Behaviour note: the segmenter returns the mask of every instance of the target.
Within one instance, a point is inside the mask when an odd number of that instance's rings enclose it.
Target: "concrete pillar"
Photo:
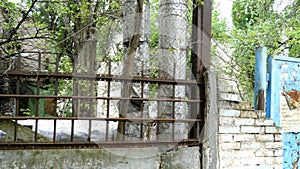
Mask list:
[[[202,129],[200,137],[203,137],[202,160],[203,169],[217,169],[218,167],[218,126],[219,122],[218,101],[217,74],[212,71],[208,71],[205,73],[206,99],[205,124],[205,125],[204,129]]]

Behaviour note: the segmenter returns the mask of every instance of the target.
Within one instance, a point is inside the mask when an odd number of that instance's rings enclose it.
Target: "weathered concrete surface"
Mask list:
[[[123,148],[101,149],[73,149],[37,150],[10,150],[0,151],[0,169],[21,169],[34,168],[41,169],[45,168],[50,169],[56,169],[60,168],[67,169],[134,169],[187,169],[185,168],[194,169],[200,169],[200,155],[198,147],[186,147],[173,152],[159,153],[158,148]]]
[[[193,148],[191,146],[190,148],[186,148],[180,149],[179,150],[175,152],[171,152],[163,153],[161,156],[160,168],[158,169],[200,169],[200,155],[198,146]]]
[[[201,134],[203,134],[203,148],[202,152],[203,156],[203,168],[208,169],[217,169],[218,167],[218,148],[217,150],[218,144],[218,119],[219,115],[218,108],[218,89],[217,74],[212,71],[208,71],[205,73],[206,97],[206,101],[205,122],[205,127],[203,131],[201,131]]]

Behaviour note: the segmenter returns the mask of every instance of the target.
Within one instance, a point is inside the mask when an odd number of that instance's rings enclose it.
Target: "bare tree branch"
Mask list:
[[[35,5],[38,0],[33,0],[33,1],[30,7],[27,11],[27,12],[23,14],[22,18],[18,23],[14,29],[13,27],[13,29],[6,41],[0,42],[0,46],[1,45],[8,43],[13,41],[12,40],[13,36],[17,34],[17,31],[28,17],[29,14],[33,9]]]

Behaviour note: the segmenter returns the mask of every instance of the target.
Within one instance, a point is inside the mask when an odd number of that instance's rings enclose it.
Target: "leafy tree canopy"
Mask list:
[[[254,66],[255,54],[254,52],[257,47],[267,46],[270,55],[287,55],[291,57],[299,57],[300,47],[300,36],[299,32],[300,28],[300,3],[298,0],[294,0],[293,3],[285,7],[285,9],[281,12],[274,10],[274,0],[260,0],[256,1],[248,0],[235,0],[232,9],[233,29],[230,33],[229,43],[232,50],[232,63],[228,66],[231,66],[230,70],[237,71],[231,67],[237,68],[238,72],[236,78],[239,79],[239,85],[244,94],[242,94],[246,100],[253,100],[254,74]]]

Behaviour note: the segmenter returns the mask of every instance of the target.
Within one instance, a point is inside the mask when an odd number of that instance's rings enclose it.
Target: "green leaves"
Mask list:
[[[228,31],[228,29],[221,19],[220,20],[218,11],[213,10],[212,27],[212,31],[213,39],[219,44],[215,45],[214,42],[212,48],[213,53],[212,56],[220,58],[220,44],[226,47],[223,51],[227,52],[227,60],[223,60],[225,68],[222,68],[220,72],[226,75],[228,78],[236,83],[244,100],[253,101],[255,53],[254,52],[257,47],[267,46],[269,55],[287,55],[291,57],[300,57],[300,9],[299,11],[300,1],[295,0],[280,13],[273,10],[274,0],[259,0],[255,1],[249,0],[235,0],[233,4],[232,13],[234,27]]]
[[[260,0],[256,1],[246,0],[236,0],[233,4],[232,12],[234,28],[230,33],[229,43],[232,50],[232,56],[233,65],[238,65],[238,76],[235,77],[238,79],[238,85],[243,94],[244,100],[253,101],[254,73],[254,66],[255,54],[254,52],[257,47],[267,46],[269,54],[275,55],[279,55],[283,53],[287,50],[289,50],[289,56],[295,57],[299,56],[299,41],[300,37],[299,32],[300,29],[299,24],[299,2],[295,0],[293,4],[285,8],[285,10],[280,14],[273,10],[274,0]]]

